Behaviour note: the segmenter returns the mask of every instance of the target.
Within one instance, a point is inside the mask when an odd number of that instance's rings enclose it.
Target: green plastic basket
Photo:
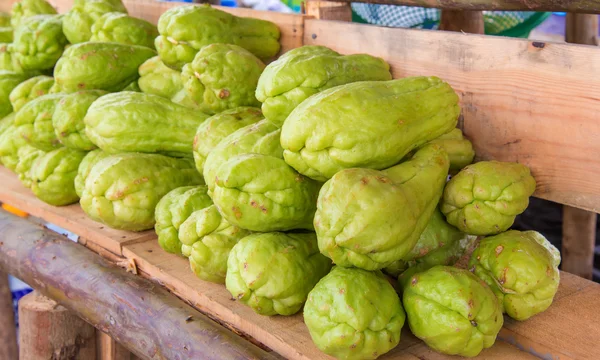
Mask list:
[[[437,29],[439,23],[441,11],[437,9],[402,6],[369,4],[365,3],[352,3],[352,15],[353,22],[372,24],[390,27],[418,28],[427,29]],[[483,11],[484,17],[485,33],[489,35],[494,35],[523,38],[527,38],[532,30],[545,20],[551,14],[543,12],[520,12],[498,11]]]

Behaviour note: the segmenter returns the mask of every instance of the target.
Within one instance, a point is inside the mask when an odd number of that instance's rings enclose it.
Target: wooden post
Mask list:
[[[483,15],[481,11],[471,11],[449,10],[442,10],[441,15],[440,25],[439,29],[441,30],[480,34],[484,34],[484,26]]]
[[[90,325],[54,301],[41,295],[35,291],[21,298],[19,302],[19,322],[20,326],[19,337],[20,354],[19,359],[24,360],[85,360],[96,359],[96,340],[94,327]]]
[[[131,360],[138,359],[137,357],[128,351],[125,347],[121,345],[113,339],[107,334],[97,329],[97,356],[96,360]]]
[[[317,19],[325,20],[352,21],[352,12],[350,3],[346,2],[338,2],[315,0],[308,0],[306,3],[306,14]]]
[[[18,354],[15,323],[13,307],[11,291],[10,291],[7,274],[1,271],[0,272],[0,359],[17,359]]]
[[[562,270],[588,279],[592,279],[594,256],[594,252],[596,237],[596,227],[597,215],[595,213],[564,205],[563,210],[563,228],[562,251]],[[591,45],[598,45],[598,15],[568,13],[566,19],[566,41],[572,43]]]

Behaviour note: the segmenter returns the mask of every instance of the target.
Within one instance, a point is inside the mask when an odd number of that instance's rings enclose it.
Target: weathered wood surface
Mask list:
[[[600,156],[600,122],[598,116],[600,110],[600,52],[597,48],[586,46],[532,42],[525,40],[437,31],[398,29],[320,20],[305,20],[305,44],[327,46],[342,53],[366,53],[382,57],[390,63],[395,77],[426,75],[436,75],[448,81],[461,96],[463,111],[462,128],[474,145],[479,160],[488,159],[519,162],[530,166],[537,182],[536,196],[596,212],[600,211]]]
[[[7,273],[0,271],[0,359],[17,359],[18,355],[15,322],[12,297],[9,285],[8,277]]]
[[[309,0],[305,2],[306,15],[313,17],[316,19],[345,21],[352,21],[352,12],[350,3],[315,0]]]
[[[0,211],[0,270],[11,273],[24,281],[43,294],[53,299],[99,329],[110,334],[114,339],[142,357],[156,359],[274,359],[275,357],[217,324],[199,312],[172,295],[162,287],[149,281],[128,273],[81,246],[61,236],[4,211]]]
[[[96,358],[96,340],[94,327],[81,319],[76,315],[54,301],[34,291],[19,300],[19,359],[24,360],[89,360]]]

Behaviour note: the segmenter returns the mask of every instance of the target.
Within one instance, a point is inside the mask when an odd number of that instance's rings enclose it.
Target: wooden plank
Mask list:
[[[57,207],[49,205],[36,198],[31,191],[23,186],[15,175],[5,168],[0,166],[0,201],[18,208],[34,216],[38,217],[78,235],[116,255],[121,255],[123,245],[144,241],[152,238],[156,235],[153,230],[137,233],[112,229],[87,217],[79,205],[75,204],[63,207]]]
[[[306,14],[317,19],[345,21],[352,21],[352,12],[350,3],[315,0],[308,0],[305,4],[306,10]]]
[[[381,57],[391,63],[394,77],[425,75],[439,76],[449,82],[461,96],[463,110],[462,128],[473,143],[479,160],[488,159],[520,162],[530,167],[537,182],[536,196],[576,207],[598,212],[600,208],[600,159],[596,154],[600,153],[600,96],[600,51],[593,47],[575,45],[532,42],[525,40],[437,31],[386,28],[340,22],[306,19],[305,24],[305,45],[324,45],[342,53],[367,53]]]

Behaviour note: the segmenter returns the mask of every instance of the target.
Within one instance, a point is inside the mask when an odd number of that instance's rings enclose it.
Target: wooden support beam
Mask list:
[[[9,285],[7,273],[0,271],[0,359],[17,359],[18,353],[16,335],[15,321],[13,307],[12,297]]]
[[[472,11],[450,10],[441,10],[440,30],[452,31],[479,34],[484,34],[484,28],[483,13],[480,11]]]
[[[306,14],[317,19],[326,20],[348,21],[349,23],[352,19],[352,12],[350,3],[346,2],[337,2],[317,0],[308,0],[305,4],[306,10]]]
[[[566,17],[566,42],[572,43],[590,45],[598,45],[598,16],[590,14],[579,14],[569,13]]]

